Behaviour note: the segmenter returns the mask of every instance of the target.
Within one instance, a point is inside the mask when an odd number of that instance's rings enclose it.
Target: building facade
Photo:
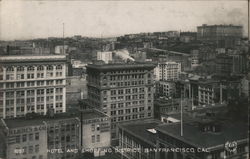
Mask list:
[[[161,124],[161,122],[156,120],[145,120],[147,121],[142,121],[131,123],[123,124],[118,126],[119,138],[119,144],[118,148],[121,150],[125,150],[124,152],[120,152],[122,156],[128,159],[156,159],[156,152],[153,151],[156,147],[157,134],[155,129],[157,125]]]
[[[112,139],[117,138],[116,124],[121,122],[142,119],[149,118],[153,118],[153,70],[155,66],[150,63],[138,64],[119,64],[97,65],[87,65],[87,72],[88,76],[87,79],[88,95],[89,105],[99,109],[106,114],[111,117],[111,123]]]
[[[105,62],[106,63],[110,63],[108,62],[112,61],[112,52],[97,52],[97,60],[101,60]]]
[[[246,124],[241,123],[227,122],[225,121],[221,122],[217,122],[211,121],[205,120],[207,121],[193,122],[189,122],[183,123],[183,133],[181,136],[181,124],[179,123],[161,125],[156,128],[158,136],[158,141],[157,148],[167,149],[170,151],[163,151],[157,154],[157,159],[163,159],[167,158],[176,159],[220,159],[224,158],[237,159],[235,158],[247,159],[249,155],[248,154],[249,151],[248,146],[247,128]],[[229,144],[237,146],[232,150]],[[176,149],[180,149],[177,152]]]
[[[163,63],[159,63],[155,69],[154,68],[155,80],[159,81],[157,80],[175,80],[179,79],[179,75],[181,71],[181,63],[173,62],[161,62]]]
[[[4,132],[4,136],[2,137],[6,140],[0,144],[4,144],[3,148],[4,150],[6,159],[17,159],[22,158],[22,159],[26,158],[35,159],[47,159],[47,127],[45,123],[43,121],[25,120],[20,119],[20,120],[13,119],[9,119],[5,120],[1,119],[1,124],[3,127],[2,131]]]
[[[200,106],[203,105],[212,105],[216,103],[222,102],[222,86],[219,81],[205,80],[207,81],[199,81],[198,92],[198,101]]]
[[[66,108],[65,100],[66,98],[66,79],[66,57],[63,55],[51,55],[49,56],[1,56],[0,61],[1,64],[0,69],[0,117],[3,118],[10,118],[23,116],[27,113],[35,112],[41,114],[46,114],[48,108],[53,108],[56,113],[65,112]]]
[[[175,93],[175,83],[172,81],[158,81],[155,83],[156,87],[155,96],[158,97],[165,97],[170,98],[168,97],[173,97]]]
[[[209,25],[203,24],[205,25],[199,26],[197,28],[197,39],[203,42],[215,43],[218,48],[223,48],[232,47],[238,43],[243,34],[243,28],[242,26],[228,25]]]

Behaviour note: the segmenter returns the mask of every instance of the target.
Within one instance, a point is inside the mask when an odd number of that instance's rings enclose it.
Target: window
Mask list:
[[[66,142],[70,142],[70,136],[68,134],[66,137]]]
[[[22,142],[26,142],[27,140],[27,135],[25,134],[23,135],[22,136]]]
[[[35,145],[35,152],[38,153],[39,151],[39,145]]]
[[[37,70],[40,71],[44,70],[44,67],[43,66],[39,66],[38,65]]]
[[[7,67],[6,71],[9,72],[13,72],[14,70],[14,68],[12,67]]]
[[[35,68],[33,66],[29,66],[27,69],[27,71],[34,71]]]
[[[48,65],[50,66],[47,66],[47,70],[53,70],[53,66],[52,65]]]
[[[92,138],[92,143],[95,143],[95,135],[92,135],[91,140]]]
[[[96,142],[100,142],[100,135],[97,135],[97,137]]]
[[[39,133],[35,133],[35,140],[39,140]]]
[[[33,152],[33,146],[29,146],[29,153],[32,154]]]
[[[91,126],[91,130],[94,131],[95,131],[95,124],[92,124]]]
[[[33,139],[33,134],[29,134],[29,141],[32,141]]]
[[[62,65],[57,65],[56,68],[56,70],[61,70],[62,69]]]
[[[16,143],[20,143],[20,135],[19,135],[17,136],[16,137]]]

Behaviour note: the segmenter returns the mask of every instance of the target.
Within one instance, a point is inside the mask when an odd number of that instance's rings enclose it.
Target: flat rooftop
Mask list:
[[[113,70],[130,69],[153,69],[156,65],[152,63],[124,63],[120,64],[91,64],[87,65],[87,69],[94,69],[102,71],[107,70]]]
[[[80,120],[81,113],[79,110],[78,112],[74,113],[66,113],[54,114],[54,117],[50,117],[41,115],[38,115],[30,119],[23,117],[11,119],[4,119],[5,122],[8,128],[14,128],[30,126],[40,125],[44,124],[44,122],[67,119],[78,119]],[[82,112],[83,114],[82,119],[85,120],[98,118],[107,117],[106,115],[100,112],[93,110],[89,110],[91,111],[84,111]]]
[[[7,56],[0,56],[0,62],[6,63],[9,62],[16,62],[20,61],[21,62],[25,62],[29,61],[31,62],[35,61],[33,62],[42,61],[57,61],[66,60],[66,55],[20,55],[22,56],[18,55],[11,55]]]
[[[131,122],[119,125],[119,127],[123,129],[123,130],[147,143],[151,145],[155,145],[156,144],[157,134],[151,132],[147,130],[150,129],[152,130],[156,128],[156,126],[161,125],[159,124],[163,123],[158,120],[149,119],[149,120],[136,121],[136,122],[131,123]]]
[[[223,145],[228,141],[235,141],[240,140],[247,139],[248,135],[248,125],[244,123],[234,122],[228,121],[225,121],[221,122],[221,132],[216,133],[210,132],[201,132],[198,126],[198,123],[193,122],[187,123],[183,123],[183,136],[180,136],[181,128],[180,123],[169,124],[159,125],[156,129],[161,132],[182,141],[194,146],[198,147],[209,148],[215,146]]]

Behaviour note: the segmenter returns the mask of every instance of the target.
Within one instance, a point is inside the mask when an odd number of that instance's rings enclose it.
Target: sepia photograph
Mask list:
[[[249,16],[250,0],[110,0],[0,0],[0,159],[249,159],[249,121],[250,89],[250,27]]]

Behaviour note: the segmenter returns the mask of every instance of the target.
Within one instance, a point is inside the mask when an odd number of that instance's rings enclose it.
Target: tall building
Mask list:
[[[101,60],[105,62],[106,63],[110,63],[108,62],[112,61],[112,52],[97,52],[97,60]]]
[[[209,25],[203,24],[202,26],[198,26],[197,29],[197,39],[203,42],[214,43],[216,44],[218,48],[223,48],[232,47],[238,43],[243,34],[243,28],[242,26],[228,25]]]
[[[160,80],[175,80],[179,79],[179,75],[181,71],[181,63],[173,62],[162,62],[161,64],[160,62],[154,70],[155,78],[157,81]]]
[[[87,81],[88,95],[89,105],[99,109],[106,114],[111,117],[111,133],[112,139],[115,139],[117,136],[116,128],[116,124],[121,122],[134,120],[148,118],[152,118],[153,116],[153,70],[155,66],[150,63],[132,63],[130,64],[111,64],[101,65],[93,64],[87,66],[87,75],[88,73]]]
[[[215,60],[216,68],[216,74],[223,76],[228,76],[232,73],[233,67],[233,61],[232,57],[229,56],[225,54],[220,54],[218,55],[217,55]]]
[[[46,114],[48,108],[53,108],[56,113],[65,112],[66,108],[65,100],[66,98],[66,79],[66,59],[65,55],[51,55],[47,56],[1,56],[0,59],[1,66],[0,67],[0,118],[10,118],[23,116],[27,113],[35,112],[41,114]]]

